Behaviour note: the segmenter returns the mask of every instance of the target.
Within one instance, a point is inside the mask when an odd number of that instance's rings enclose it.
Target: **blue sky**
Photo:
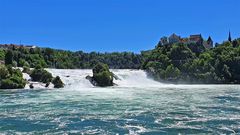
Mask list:
[[[196,0],[194,1],[186,0],[101,0],[0,0],[0,43],[12,43],[33,44],[44,47],[49,47],[77,51],[75,50],[108,52],[119,51],[130,51],[139,52],[142,50],[152,49],[163,35],[169,35],[173,32],[183,37],[188,35],[201,33],[206,39],[210,34],[215,42],[221,42],[227,39],[229,29],[231,30],[233,38],[240,37],[240,14],[239,10],[240,4],[240,0]]]

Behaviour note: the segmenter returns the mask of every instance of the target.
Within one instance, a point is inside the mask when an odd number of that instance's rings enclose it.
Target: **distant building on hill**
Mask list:
[[[197,34],[199,35],[190,35],[190,39],[189,37],[190,42],[199,44],[203,44],[203,39],[201,35],[202,34]]]
[[[186,44],[195,43],[200,45],[204,45],[205,48],[212,48],[213,46],[213,42],[210,36],[207,41],[204,41],[204,40],[201,34],[191,35],[189,36],[191,37],[183,38],[182,38],[174,33],[168,37],[165,37],[165,36],[160,39],[160,45],[172,44],[177,43],[182,43]]]
[[[0,48],[6,49],[7,47],[8,49],[8,45],[4,44],[0,44]]]
[[[181,43],[189,43],[189,38],[181,38]]]
[[[169,40],[169,44],[177,43],[180,42],[181,39],[182,38],[174,33],[167,39]]]
[[[19,48],[20,46],[13,44],[0,44],[0,48],[8,49],[11,48]]]
[[[30,49],[32,48],[36,48],[38,46],[30,45],[25,45],[27,46],[13,44],[0,44],[0,48],[6,49],[10,49],[11,47],[11,49],[15,48],[16,49],[22,47]]]
[[[204,46],[207,48],[213,48],[213,41],[209,35],[209,37],[207,41],[204,41]]]
[[[161,38],[160,41],[161,45],[165,45],[169,43],[168,39],[169,38],[165,36]]]
[[[33,49],[37,47],[36,46],[32,46],[31,44],[31,46],[28,45],[24,47],[31,49],[32,47]]]

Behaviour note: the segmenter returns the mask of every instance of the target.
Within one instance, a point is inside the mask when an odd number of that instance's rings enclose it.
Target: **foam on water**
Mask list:
[[[66,86],[65,88],[74,88],[72,89],[77,88],[75,89],[84,88],[93,88],[92,84],[86,79],[87,74],[88,75],[91,75],[92,73],[92,71],[90,70],[72,70],[58,69],[60,70],[52,69],[46,69],[49,71],[54,75],[52,76],[60,76],[61,80],[62,79]]]

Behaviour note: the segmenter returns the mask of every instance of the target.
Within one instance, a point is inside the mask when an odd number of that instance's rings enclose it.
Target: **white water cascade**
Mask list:
[[[148,87],[158,87],[162,85],[162,84],[150,78],[148,78],[146,72],[142,70],[121,69],[112,69],[114,70],[110,70],[119,78],[118,80],[114,80],[115,85],[116,84],[114,87],[141,87],[139,88]],[[52,76],[60,76],[64,83],[66,88],[93,88],[94,86],[86,79],[84,78],[88,75],[92,76],[92,70],[88,69],[46,69],[54,75]]]

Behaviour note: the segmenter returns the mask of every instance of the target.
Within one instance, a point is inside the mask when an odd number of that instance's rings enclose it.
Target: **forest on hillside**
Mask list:
[[[203,45],[194,43],[188,44],[179,43],[163,45],[158,45],[155,49],[148,51],[142,53],[143,57],[143,61],[142,68],[148,71],[149,75],[153,76],[156,80],[164,82],[177,83],[206,83],[213,84],[222,83],[239,84],[240,82],[240,39],[235,39],[237,40],[223,42],[222,44],[219,44],[213,48],[209,49],[204,48]]]
[[[96,52],[86,53],[82,51],[73,52],[71,51],[60,50],[49,48],[38,48],[40,47],[32,48],[27,48],[23,46],[17,47],[12,46],[14,47],[10,47],[7,49],[1,49],[0,47],[0,60],[5,61],[7,65],[8,64],[19,67],[28,66],[33,68],[37,65],[41,65],[42,67],[62,69],[88,69],[93,68],[95,64],[99,62],[107,64],[110,68],[119,69],[139,69],[141,65],[141,60],[142,58],[140,54],[136,54],[131,52],[122,52],[104,53],[100,53]]]

